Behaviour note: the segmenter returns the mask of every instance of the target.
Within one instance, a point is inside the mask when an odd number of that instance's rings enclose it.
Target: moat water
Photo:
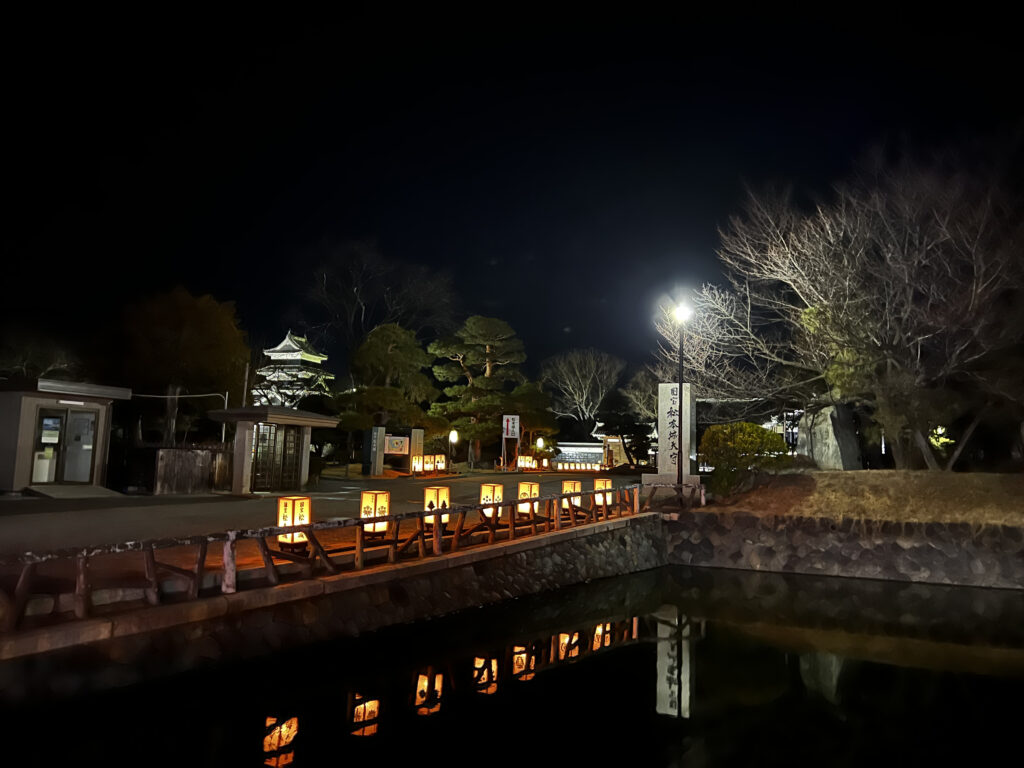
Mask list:
[[[5,765],[78,766],[365,766],[374,765],[643,766],[944,764],[1015,751],[1024,685],[1024,595],[1005,591],[942,588],[679,568],[614,579],[382,632],[82,697],[28,703],[3,710]]]

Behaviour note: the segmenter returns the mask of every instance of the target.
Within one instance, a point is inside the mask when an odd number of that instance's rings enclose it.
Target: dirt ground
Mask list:
[[[841,472],[820,471],[774,475],[751,491],[720,503],[713,503],[710,507],[760,515],[782,515],[865,518],[898,521],[935,522],[958,522],[1024,525],[1024,474],[964,473],[882,470],[864,470]]]

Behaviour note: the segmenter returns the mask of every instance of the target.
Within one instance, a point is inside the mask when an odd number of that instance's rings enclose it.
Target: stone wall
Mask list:
[[[676,564],[840,576],[953,585],[1024,589],[1024,529],[997,525],[974,526],[964,523],[899,523],[864,520],[771,516],[695,511],[665,515],[669,563]]]
[[[666,564],[660,514],[645,514],[399,565],[395,567],[336,575],[164,606],[20,633],[0,640],[0,697],[10,700],[57,695],[63,696],[128,684],[230,660],[253,658],[312,642],[355,636],[392,625],[408,623],[607,577],[653,569]]]

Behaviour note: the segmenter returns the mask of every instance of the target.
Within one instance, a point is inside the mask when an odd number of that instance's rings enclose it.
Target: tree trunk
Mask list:
[[[946,465],[945,470],[950,472],[979,424],[984,414],[986,409],[982,408],[976,415],[961,437],[955,450]]]
[[[895,469],[900,470],[907,468],[906,453],[902,442],[901,435],[897,432],[895,436],[890,441],[890,447],[893,457]]]
[[[917,446],[920,451],[929,470],[933,470],[937,471],[941,469],[927,440],[920,429],[913,429],[913,438]]]
[[[618,436],[623,447],[623,450],[626,455],[629,464],[635,466],[636,462],[634,456],[623,435]]]

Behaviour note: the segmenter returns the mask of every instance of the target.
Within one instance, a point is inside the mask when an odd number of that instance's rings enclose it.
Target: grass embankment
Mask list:
[[[1024,474],[960,473],[920,471],[865,470],[841,472],[825,471],[778,475],[770,478],[767,483],[749,492],[708,508],[762,515],[784,515],[917,522],[959,522],[1024,526]]]

